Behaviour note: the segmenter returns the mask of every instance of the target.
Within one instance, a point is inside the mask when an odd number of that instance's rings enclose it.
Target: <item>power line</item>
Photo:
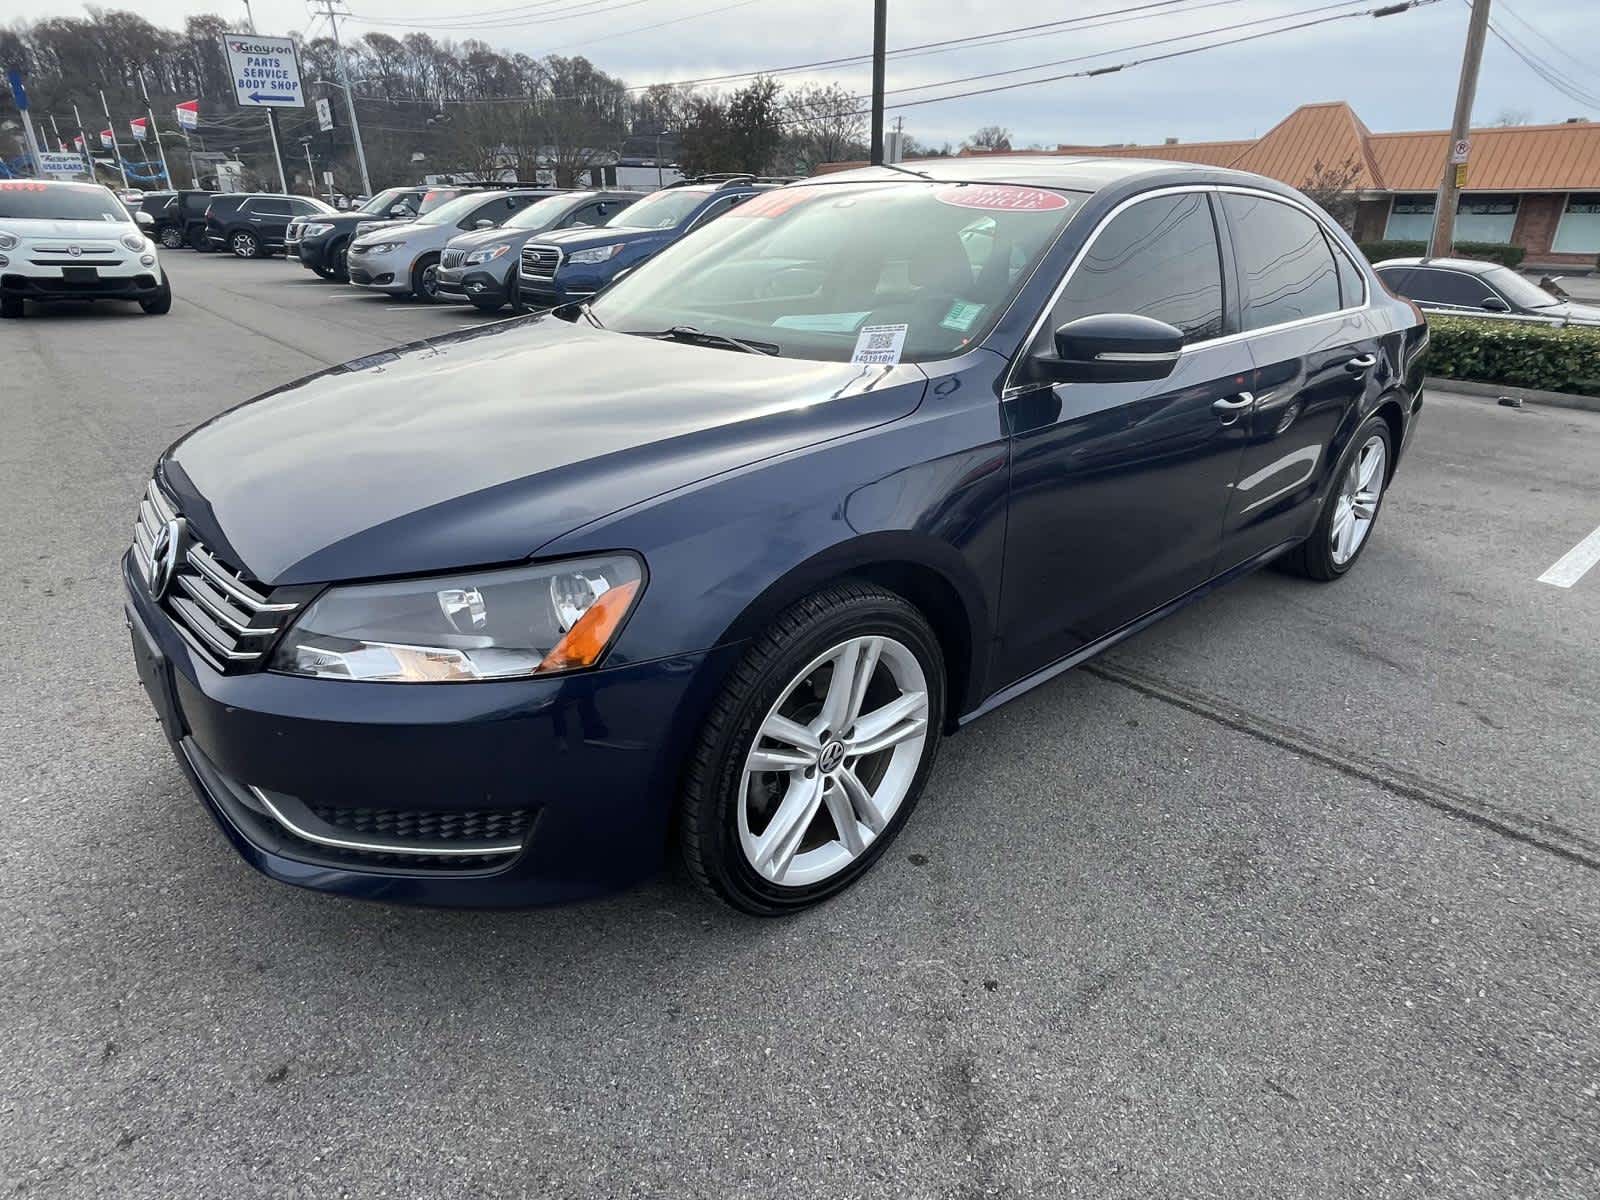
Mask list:
[[[1569,78],[1548,63],[1521,45],[1491,21],[1489,27],[1490,33],[1495,37],[1536,74],[1553,88],[1572,100],[1589,108],[1600,108],[1600,98],[1587,92],[1582,86]]]
[[[393,27],[434,29],[449,32],[465,32],[512,27],[537,22],[543,24],[592,16],[603,15],[651,2],[653,0],[627,0],[607,6],[607,0],[583,0],[571,10],[553,13],[537,13],[514,19],[480,19],[471,21],[454,18],[446,18],[434,21],[423,21],[382,17],[361,17],[358,13],[351,16],[371,25]]]
[[[1600,71],[1594,64],[1583,61],[1527,20],[1509,8],[1502,0],[1499,11],[1503,15],[1511,18],[1530,33],[1572,63],[1582,72],[1600,75]]]

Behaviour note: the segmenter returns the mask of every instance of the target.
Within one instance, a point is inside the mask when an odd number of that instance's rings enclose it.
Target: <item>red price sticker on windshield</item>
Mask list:
[[[31,192],[42,192],[47,190],[47,184],[36,182],[12,181],[0,181],[0,191],[16,192],[20,191]]]
[[[988,211],[1027,212],[1042,212],[1059,210],[1068,207],[1069,199],[1059,193],[1042,189],[1012,185],[992,185],[970,184],[939,188],[934,197],[943,203],[957,207]]]

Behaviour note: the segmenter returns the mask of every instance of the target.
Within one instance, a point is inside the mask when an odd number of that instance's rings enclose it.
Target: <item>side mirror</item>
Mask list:
[[[134,218],[137,224],[144,228],[153,228],[155,224],[154,218],[147,212],[141,210],[134,213]]]
[[[1484,310],[1500,313],[1507,313],[1511,311],[1510,305],[1503,299],[1497,296],[1492,296],[1482,301],[1480,307]]]
[[[1076,319],[1057,328],[1054,335],[1054,354],[1037,354],[1032,361],[1037,375],[1053,382],[1127,382],[1160,380],[1170,375],[1179,360],[1184,341],[1182,331],[1164,322],[1136,314],[1097,314]]]
[[[486,229],[495,227],[495,222],[489,219],[479,219],[473,223],[473,229],[478,230]]]
[[[392,206],[389,210],[388,215],[392,217],[401,218],[411,215],[411,209],[403,203],[399,203]]]

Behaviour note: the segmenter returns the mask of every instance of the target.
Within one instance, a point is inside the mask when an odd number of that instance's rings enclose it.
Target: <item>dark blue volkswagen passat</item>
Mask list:
[[[374,899],[482,906],[559,901],[620,887],[656,871],[675,842],[699,883],[749,913],[788,913],[835,894],[868,870],[911,816],[943,736],[1227,580],[1274,560],[1313,580],[1336,581],[1359,561],[1421,402],[1422,319],[1380,287],[1346,235],[1294,191],[1251,175],[1161,163],[991,158],[836,175],[754,197],[581,306],[420,342],[329,370],[228,411],[180,440],[157,463],[123,567],[138,670],[186,771],[214,819],[249,862],[277,880]]]

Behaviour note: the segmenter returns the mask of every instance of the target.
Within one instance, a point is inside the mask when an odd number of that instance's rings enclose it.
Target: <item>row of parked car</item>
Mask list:
[[[699,176],[648,194],[609,190],[575,190],[516,184],[395,187],[379,193],[351,212],[339,212],[316,198],[272,194],[160,193],[143,201],[153,234],[164,247],[219,251],[250,259],[282,253],[324,278],[420,301],[468,303],[485,312],[549,307],[588,296],[662,248],[755,195],[789,181],[742,174]]]

